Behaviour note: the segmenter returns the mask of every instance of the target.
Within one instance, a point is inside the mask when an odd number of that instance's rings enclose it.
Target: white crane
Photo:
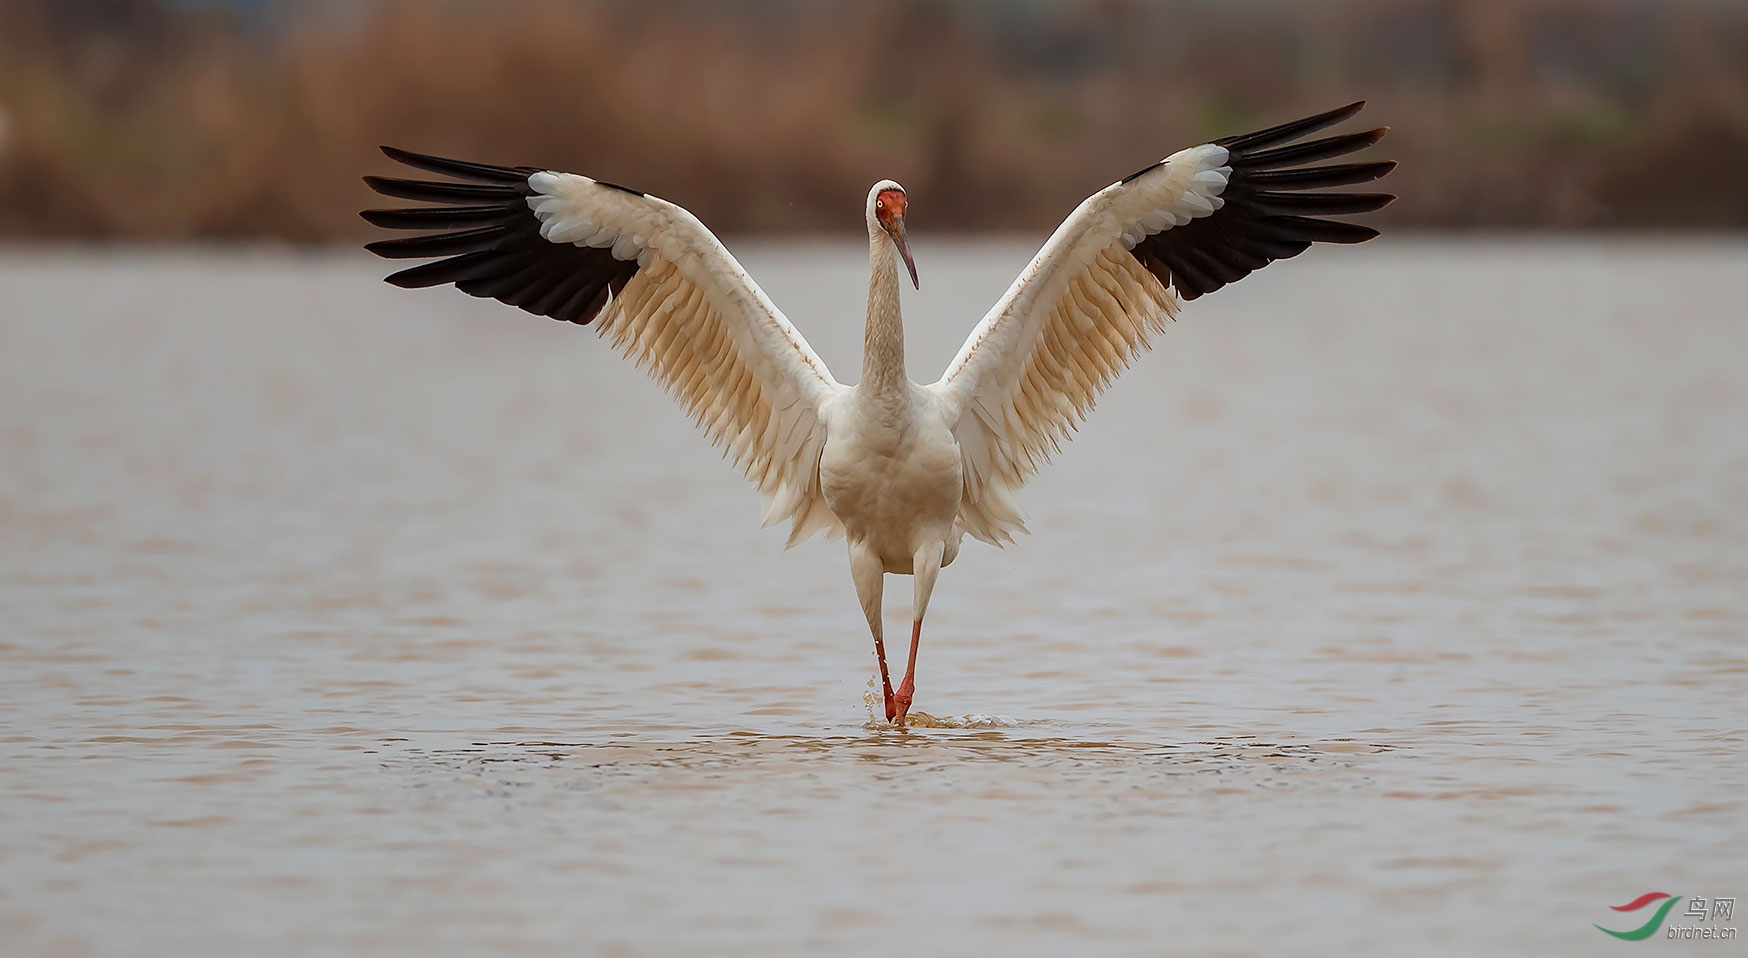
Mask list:
[[[1182,150],[1100,190],[1078,205],[978,326],[938,382],[920,386],[906,375],[900,310],[900,261],[917,284],[906,234],[907,193],[893,180],[877,182],[866,199],[870,273],[862,375],[855,387],[842,384],[719,240],[685,209],[653,196],[576,174],[478,164],[382,148],[392,160],[462,182],[365,177],[377,193],[435,205],[361,213],[377,227],[441,232],[368,244],[368,250],[389,258],[446,257],[391,274],[386,281],[408,289],[445,284],[555,319],[589,325],[658,380],[740,467],[764,498],[763,523],[790,521],[790,547],[819,531],[848,538],[850,573],[874,641],[888,720],[902,729],[914,695],[916,656],[922,622],[939,570],[954,560],[964,533],[998,546],[1025,528],[1015,493],[1066,440],[1101,392],[1175,315],[1180,305],[1319,242],[1359,243],[1378,235],[1372,228],[1315,217],[1375,211],[1395,199],[1390,194],[1305,191],[1373,181],[1395,168],[1389,161],[1304,167],[1374,145],[1386,128],[1294,143],[1360,112],[1363,101],[1291,123]],[[913,627],[905,677],[894,691],[884,652],[881,613],[883,575],[914,576]]]

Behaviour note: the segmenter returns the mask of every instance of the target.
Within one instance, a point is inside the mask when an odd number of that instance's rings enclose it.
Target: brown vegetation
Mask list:
[[[0,0],[0,235],[93,237],[275,237],[311,242],[362,234],[355,211],[373,200],[357,176],[387,170],[378,142],[490,161],[569,168],[674,198],[723,231],[854,229],[866,184],[891,175],[911,188],[923,230],[1047,228],[1086,193],[1175,148],[1364,97],[1373,101],[1364,118],[1395,127],[1380,154],[1404,162],[1390,184],[1403,199],[1381,217],[1386,223],[1437,227],[1748,226],[1748,8],[1703,0],[1336,0],[1318,3],[952,2],[571,3],[543,0],[466,3],[287,4],[251,20],[139,0]]]

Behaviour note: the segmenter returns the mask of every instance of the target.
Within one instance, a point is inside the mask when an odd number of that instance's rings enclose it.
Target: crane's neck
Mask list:
[[[870,224],[870,273],[861,388],[883,396],[907,394],[909,384],[905,366],[903,332],[900,308],[900,266],[898,253],[892,239],[876,224]]]

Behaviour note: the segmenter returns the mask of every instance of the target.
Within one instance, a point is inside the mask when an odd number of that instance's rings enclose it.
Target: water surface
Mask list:
[[[23,253],[0,256],[0,929],[8,954],[1358,954],[1589,954],[1613,944],[1589,926],[1638,893],[1746,894],[1748,544],[1748,248],[1739,242],[1472,243],[1396,240],[1309,254],[1192,305],[1024,496],[1034,535],[1003,552],[972,543],[940,580],[923,640],[917,708],[947,725],[898,734],[871,720],[872,655],[838,542],[782,550],[783,530],[757,530],[758,498],[650,384],[585,331],[444,291],[394,291],[363,255]],[[746,247],[744,260],[843,379],[857,374],[865,252],[829,243]],[[930,380],[1031,252],[1022,245],[918,244],[923,292],[906,296],[911,373]],[[909,581],[889,579],[889,633],[907,634]]]

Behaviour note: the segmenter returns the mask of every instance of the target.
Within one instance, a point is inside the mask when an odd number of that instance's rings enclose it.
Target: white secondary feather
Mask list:
[[[548,241],[609,248],[616,259],[637,261],[641,267],[594,323],[600,334],[659,381],[745,473],[764,498],[764,524],[791,521],[790,546],[816,531],[842,532],[821,494],[818,465],[832,403],[846,391],[804,339],[721,243],[697,218],[681,207],[658,198],[604,186],[583,175],[539,171],[527,180],[537,194],[527,199]]]
[[[1071,434],[1105,387],[1177,313],[1178,297],[1127,252],[1145,237],[1211,214],[1225,203],[1220,197],[1230,174],[1225,147],[1205,145],[1178,152],[1130,181],[1114,183],[1085,200],[1060,226],[1012,286],[975,329],[940,381],[929,387],[938,395],[962,451],[964,488],[959,520],[965,532],[998,545],[1024,529],[1024,518],[1014,494]]]

